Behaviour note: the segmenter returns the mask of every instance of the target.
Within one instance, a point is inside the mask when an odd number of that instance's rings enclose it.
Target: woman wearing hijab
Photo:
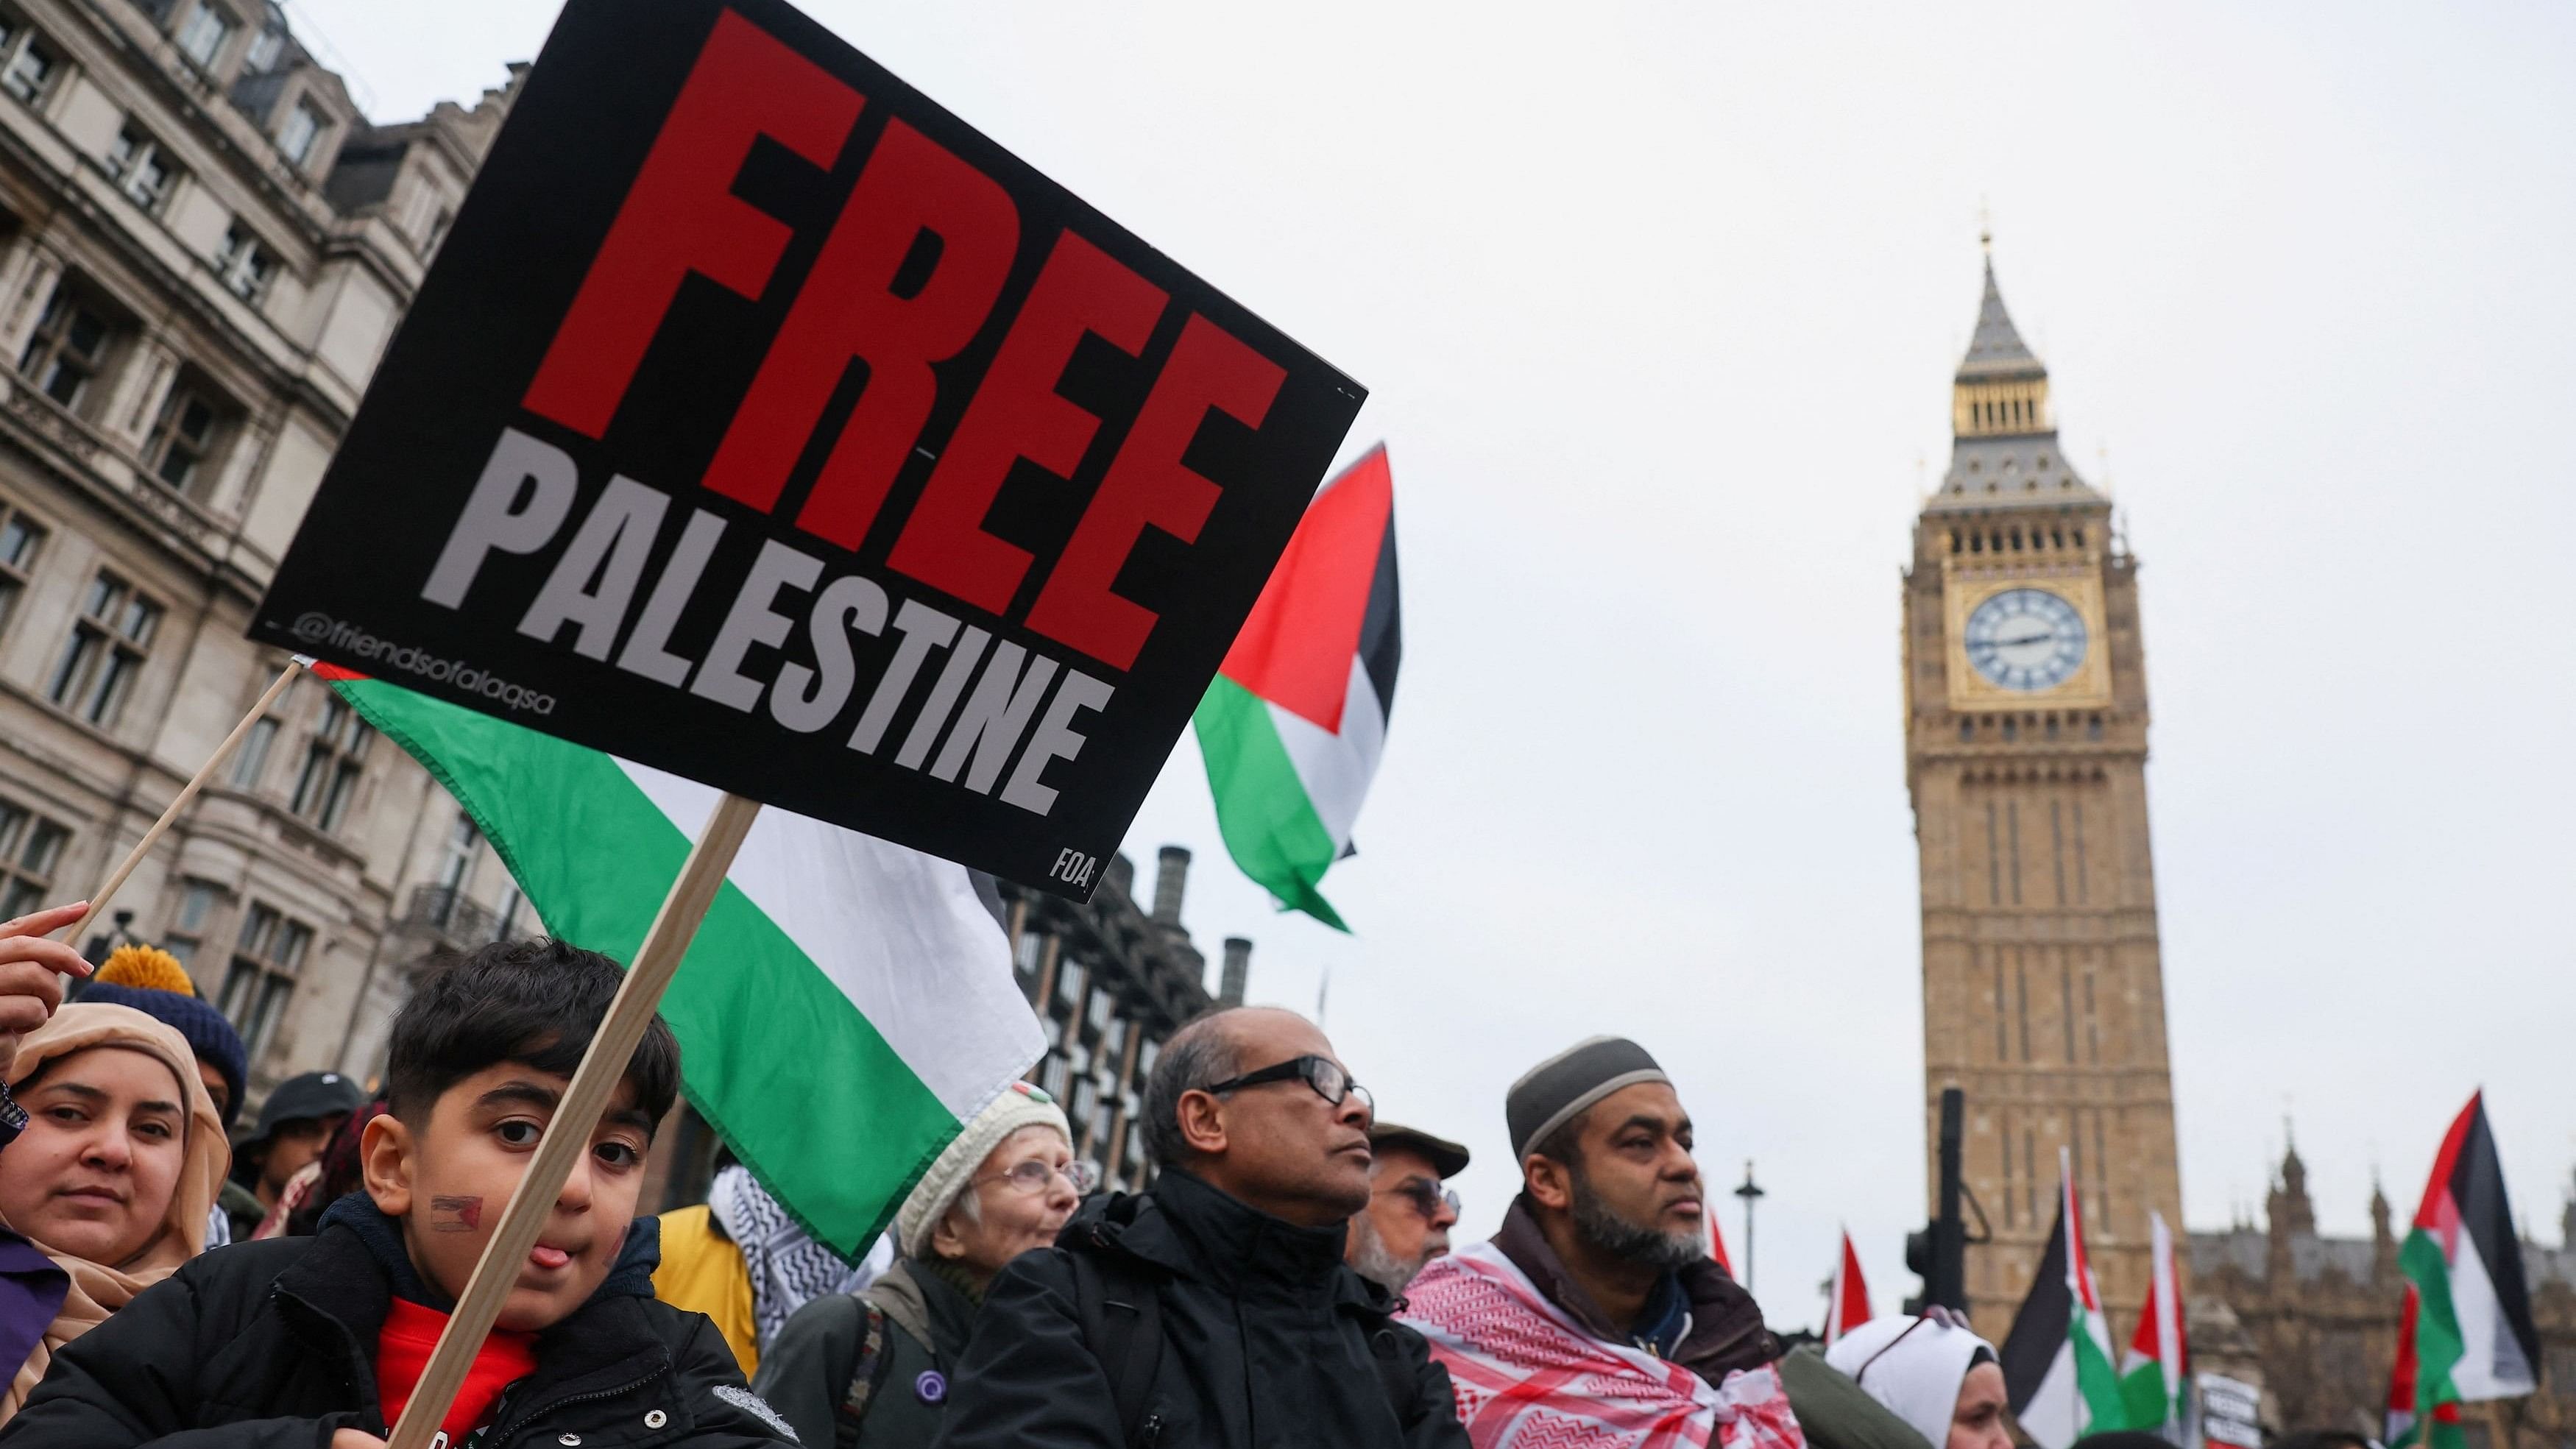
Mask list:
[[[78,1003],[59,1009],[45,1026],[21,1038],[6,1080],[28,1123],[0,1156],[0,1220],[50,1260],[53,1276],[0,1261],[8,1280],[0,1299],[0,1368],[15,1373],[0,1401],[0,1423],[13,1416],[42,1377],[55,1352],[203,1250],[209,1215],[231,1156],[216,1106],[197,1075],[192,1048],[175,1029],[129,1006]]]
[[[2006,1422],[2006,1386],[1995,1351],[1948,1310],[1936,1306],[1923,1316],[1884,1317],[1862,1325],[1835,1341],[1825,1360],[1940,1449],[2011,1449],[2012,1441]]]

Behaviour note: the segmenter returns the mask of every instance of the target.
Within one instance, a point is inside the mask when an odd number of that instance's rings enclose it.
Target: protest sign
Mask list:
[[[1076,898],[1087,898],[1276,561],[1365,395],[1349,379],[790,8],[769,0],[571,0],[534,68],[255,616],[253,636],[639,762]]]

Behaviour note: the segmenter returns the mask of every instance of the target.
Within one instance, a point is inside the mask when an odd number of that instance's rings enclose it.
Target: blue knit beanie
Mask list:
[[[229,1088],[222,1119],[228,1132],[233,1127],[242,1107],[246,1084],[247,1056],[244,1043],[230,1022],[212,1005],[200,999],[167,991],[91,981],[79,994],[77,1000],[126,1006],[141,1011],[176,1029],[188,1042],[198,1060],[215,1066]]]

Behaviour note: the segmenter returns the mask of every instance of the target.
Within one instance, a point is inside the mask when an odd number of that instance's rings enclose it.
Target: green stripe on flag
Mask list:
[[[901,1200],[959,1128],[959,1122],[797,943],[727,880],[659,1006],[682,1046],[684,1090],[691,1103],[814,1237],[855,1259],[892,1217]],[[554,936],[630,963],[693,844],[609,756],[377,681],[359,679],[334,685],[367,719],[427,767],[476,821]]]
[[[2088,1411],[2085,1433],[2129,1427],[2120,1377],[2102,1344],[2093,1331],[2093,1315],[2078,1303],[2070,1319],[2070,1336],[2078,1393]]]
[[[2419,1431],[2432,1424],[2427,1436],[2438,1444],[2444,1439],[2444,1427],[2433,1420],[2436,1404],[2459,1401],[2460,1393],[2451,1374],[2466,1350],[2451,1292],[2450,1266],[2437,1239],[2421,1228],[2410,1231],[2399,1252],[2400,1272],[2417,1288],[2419,1304],[2416,1326],[2416,1425]]]
[[[1338,854],[1337,846],[1315,810],[1269,715],[1270,705],[1233,681],[1218,675],[1194,713],[1194,723],[1210,779],[1222,836],[1240,869],[1289,908],[1302,910],[1337,929],[1349,929],[1315,887]]]

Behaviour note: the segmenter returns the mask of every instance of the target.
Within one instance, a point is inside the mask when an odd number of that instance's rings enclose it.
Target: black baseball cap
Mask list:
[[[340,1072],[305,1073],[286,1080],[270,1093],[262,1108],[250,1142],[264,1142],[281,1123],[300,1120],[316,1120],[335,1114],[354,1113],[367,1099],[359,1084]]]

